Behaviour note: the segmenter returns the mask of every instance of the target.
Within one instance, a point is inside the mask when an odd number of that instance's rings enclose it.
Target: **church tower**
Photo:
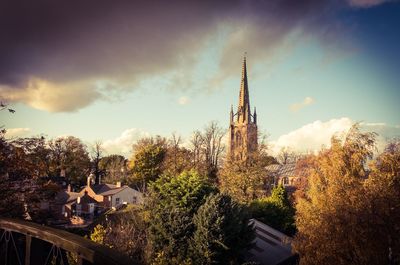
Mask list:
[[[247,161],[253,152],[254,153],[257,149],[258,145],[257,140],[257,116],[255,107],[253,112],[255,113],[251,114],[248,84],[247,74],[246,57],[244,57],[242,69],[242,75],[240,88],[238,108],[236,114],[233,110],[233,106],[232,105],[230,114],[229,143],[229,158],[233,161]]]

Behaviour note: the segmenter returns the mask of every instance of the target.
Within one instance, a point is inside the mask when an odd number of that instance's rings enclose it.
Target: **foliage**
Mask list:
[[[41,200],[51,199],[59,189],[52,184],[42,180],[41,177],[47,173],[47,163],[48,153],[46,147],[46,143],[44,137],[34,138],[22,138],[11,141],[6,141],[2,132],[0,135],[0,216],[24,218],[26,213],[24,207],[24,203],[33,219],[40,218],[47,214],[40,212],[40,206]]]
[[[146,185],[151,181],[155,180],[162,174],[163,170],[163,163],[167,150],[166,139],[159,136],[155,138],[152,137],[140,139],[134,146],[134,152],[129,165],[132,174],[129,178],[128,181],[130,185],[134,185],[143,189],[145,189]]]
[[[295,212],[288,199],[287,193],[283,186],[279,185],[272,190],[272,194],[268,197],[255,200],[250,203],[249,207],[252,217],[286,234],[291,235],[295,234],[294,215]]]
[[[163,164],[163,170],[165,174],[173,175],[177,175],[181,173],[186,170],[187,171],[192,169],[192,164],[190,159],[191,155],[190,150],[186,148],[181,146],[182,142],[181,138],[174,133],[168,142],[166,155]]]
[[[97,243],[103,244],[125,254],[140,264],[146,263],[147,239],[147,225],[143,217],[143,213],[142,209],[136,208],[130,208],[129,210],[119,213],[112,214],[107,216],[107,220],[102,224],[98,224],[90,235],[91,240]]]
[[[153,250],[153,257],[163,258],[165,262],[175,260],[177,264],[185,261],[188,256],[189,250],[188,243],[193,235],[195,228],[192,220],[199,207],[203,204],[209,194],[216,190],[207,182],[206,178],[201,176],[195,171],[189,172],[184,172],[177,176],[163,176],[150,185],[149,191],[149,196],[146,207],[149,211],[151,217],[149,221],[149,238],[151,246]]]
[[[199,209],[193,220],[195,226],[195,230],[191,244],[192,255],[194,264],[229,264],[236,263],[242,250],[249,245],[252,240],[254,235],[252,230],[248,223],[249,219],[243,207],[240,206],[227,195],[221,194],[215,194],[209,196],[203,205]]]
[[[297,177],[296,181],[294,185],[296,188],[292,198],[294,203],[296,204],[300,199],[304,199],[306,197],[306,193],[308,188],[308,176],[311,175],[311,169],[316,167],[316,155],[312,154],[308,154],[298,159],[296,163],[295,170],[295,176]]]
[[[90,239],[94,242],[98,243],[99,244],[104,244],[105,239],[106,235],[106,229],[101,224],[97,224],[92,233],[90,235]]]
[[[101,141],[96,141],[91,147],[90,157],[91,161],[90,160],[91,166],[91,172],[94,174],[95,178],[95,183],[100,183],[101,179],[100,179],[103,174],[103,172],[100,167],[100,162],[102,158],[104,150]]]
[[[308,180],[308,187],[304,199],[300,199],[297,205],[296,223],[298,231],[294,243],[295,250],[300,254],[300,264],[398,264],[400,260],[400,247],[398,239],[400,235],[400,228],[398,222],[400,218],[400,152],[399,143],[389,148],[367,167],[367,163],[373,156],[375,133],[361,133],[355,124],[343,140],[333,136],[331,148],[320,152],[316,158]]]
[[[99,168],[102,173],[102,181],[105,183],[115,183],[118,181],[125,181],[127,170],[127,161],[124,156],[115,154],[113,155],[106,156],[101,158],[99,162]]]
[[[203,131],[195,131],[192,136],[190,149],[191,153],[192,168],[203,174],[208,176],[211,180],[216,181],[223,154],[225,150],[225,146],[222,140],[225,134],[225,130],[219,126],[217,122],[213,121],[206,126]]]
[[[86,178],[90,171],[90,160],[86,145],[82,143],[81,139],[71,136],[58,138],[48,142],[50,153],[49,157],[50,161],[49,176],[60,176],[64,174],[77,189],[86,183]]]
[[[253,163],[246,163],[239,161],[227,161],[219,175],[219,182],[221,191],[228,194],[237,201],[243,203],[248,203],[255,199],[265,197],[265,178],[266,174],[264,166],[262,163],[257,163],[258,160],[253,160]]]

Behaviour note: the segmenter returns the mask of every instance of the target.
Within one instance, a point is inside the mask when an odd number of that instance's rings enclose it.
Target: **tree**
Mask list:
[[[203,164],[202,151],[202,147],[203,143],[202,136],[200,131],[194,131],[192,135],[190,141],[190,148],[191,154],[192,168],[197,170],[199,172],[203,172],[202,167],[203,169],[204,162]]]
[[[220,127],[217,122],[213,121],[206,126],[203,132],[199,131],[195,131],[193,134],[190,142],[191,144],[190,150],[192,155],[192,167],[203,174],[206,174],[211,180],[216,181],[216,179],[220,164],[222,160],[223,153],[225,149],[225,146],[223,142],[223,138],[225,134],[225,130]]]
[[[118,181],[125,181],[128,169],[127,165],[127,161],[124,156],[120,155],[114,155],[116,154],[107,156],[101,158],[99,162],[99,168],[102,173],[103,181],[103,182],[108,183],[115,183]]]
[[[283,186],[279,185],[272,190],[271,196],[263,198],[257,199],[251,202],[249,206],[251,217],[256,219],[286,234],[290,235],[294,235],[295,231],[295,222],[294,217],[295,211],[290,202],[286,191]]]
[[[86,145],[83,144],[80,139],[72,136],[68,136],[59,138],[49,141],[50,155],[50,176],[60,176],[65,173],[66,178],[70,180],[73,185],[78,188],[86,183],[86,178],[90,171],[90,160]]]
[[[294,175],[296,178],[296,180],[294,184],[295,188],[296,188],[294,194],[293,192],[292,200],[295,205],[300,199],[302,199],[306,198],[306,194],[308,187],[308,176],[311,175],[311,170],[317,166],[316,162],[316,158],[317,156],[313,154],[309,154],[301,157],[297,160],[295,167]]]
[[[293,163],[297,161],[298,157],[295,152],[288,147],[282,147],[280,151],[277,156],[277,160],[280,164],[284,165],[289,163]]]
[[[96,226],[90,235],[90,239],[95,242],[102,244],[119,251],[141,264],[146,264],[147,254],[147,225],[144,219],[143,210],[139,208],[128,208],[127,210],[107,215],[107,219],[103,223]]]
[[[368,242],[368,251],[366,257],[372,261],[370,264],[378,264],[380,260],[387,264],[400,264],[400,226],[399,222],[400,218],[400,139],[396,139],[389,143],[383,153],[378,156],[370,165],[371,170],[368,178],[364,183],[364,187],[366,199],[361,201],[364,215],[367,221],[362,223],[360,228],[365,231],[370,235]]]
[[[129,164],[131,175],[128,180],[130,185],[134,185],[137,189],[141,190],[145,190],[147,185],[150,181],[154,181],[162,174],[163,170],[163,163],[167,150],[167,146],[166,139],[159,136],[154,137],[143,138],[137,141],[137,143],[133,146],[134,152]]]
[[[294,243],[295,250],[300,254],[300,264],[398,264],[400,260],[400,250],[399,246],[400,230],[398,223],[400,212],[400,171],[399,166],[400,148],[389,148],[367,167],[367,162],[373,157],[375,134],[359,132],[358,125],[354,125],[343,139],[336,136],[332,138],[331,148],[321,151],[317,156],[308,181],[308,187],[304,199],[300,199],[297,205],[296,224],[298,231]]]
[[[176,175],[181,173],[186,170],[186,171],[192,169],[192,165],[190,160],[191,154],[190,150],[186,148],[181,146],[182,144],[182,140],[180,136],[178,136],[174,133],[171,138],[167,142],[167,148],[163,163],[163,172],[167,174]]]
[[[257,160],[255,160],[251,163],[247,163],[240,161],[230,161],[226,162],[222,170],[219,175],[219,184],[221,191],[228,194],[237,201],[243,203],[248,203],[255,199],[264,197],[266,193],[266,189],[265,185],[266,179],[266,172],[264,167],[262,163],[257,163]]]
[[[249,219],[243,207],[236,203],[226,194],[212,194],[207,199],[203,205],[198,210],[193,219],[195,230],[191,243],[191,247],[193,255],[193,264],[230,264],[237,263],[240,254],[242,250],[249,246],[254,237],[252,229],[249,225]]]
[[[20,138],[10,141],[4,139],[4,134],[0,134],[0,215],[4,216],[24,218],[28,212],[31,218],[36,221],[41,221],[44,213],[40,211],[39,202],[52,199],[55,195],[59,188],[51,182],[45,180],[43,177],[47,176],[49,151],[46,144],[44,137],[30,138]],[[24,210],[26,205],[27,212]]]
[[[1,131],[0,134],[0,216],[7,217],[17,217],[22,218],[24,214],[24,201],[21,197],[21,191],[19,187],[23,186],[21,185],[24,178],[19,176],[15,168],[14,161],[15,154],[17,150],[14,149],[12,145],[7,142],[4,137],[5,132]]]
[[[103,155],[103,152],[104,150],[102,146],[102,142],[97,140],[91,148],[91,155],[90,153],[91,159],[91,171],[92,169],[94,176],[95,174],[95,183],[99,183],[100,181],[101,176],[103,173],[101,169],[99,164]]]
[[[145,206],[151,217],[149,221],[149,238],[151,246],[153,250],[153,258],[158,257],[161,264],[160,259],[164,261],[170,260],[170,264],[174,263],[179,264],[184,262],[188,259],[189,248],[188,243],[193,235],[195,228],[192,220],[198,209],[205,201],[207,196],[216,190],[208,183],[206,178],[194,171],[184,172],[177,176],[162,176],[149,186],[149,196]]]
[[[217,122],[213,121],[206,127],[202,136],[202,140],[205,163],[207,167],[208,175],[212,177],[216,178],[219,164],[221,159],[221,156],[225,148],[224,144],[221,142],[226,132],[219,126],[218,126]]]

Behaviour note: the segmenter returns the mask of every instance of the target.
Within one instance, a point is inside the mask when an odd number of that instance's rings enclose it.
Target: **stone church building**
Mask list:
[[[257,137],[257,116],[255,107],[254,109],[254,114],[251,113],[248,84],[247,74],[246,57],[244,57],[242,69],[242,75],[240,88],[238,108],[236,114],[233,110],[233,105],[231,108],[230,117],[229,140],[229,158],[233,161],[247,161],[258,148]]]

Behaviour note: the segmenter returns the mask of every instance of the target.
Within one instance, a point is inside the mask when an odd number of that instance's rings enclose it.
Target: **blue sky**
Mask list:
[[[0,118],[9,132],[9,137],[45,134],[50,138],[65,135],[74,135],[89,143],[99,140],[105,142],[111,152],[121,152],[118,148],[125,148],[139,137],[150,134],[168,136],[175,131],[187,139],[194,130],[203,128],[208,122],[215,120],[227,128],[231,103],[237,107],[242,59],[245,50],[247,55],[251,107],[256,106],[260,130],[269,134],[270,141],[279,146],[290,145],[295,148],[311,149],[326,142],[335,130],[346,130],[352,122],[361,121],[369,128],[389,137],[400,134],[400,72],[400,30],[400,3],[396,1],[368,1],[356,0],[336,8],[329,6],[328,15],[319,16],[300,13],[289,23],[289,18],[273,18],[260,22],[260,17],[272,14],[270,10],[260,11],[249,8],[244,15],[232,21],[230,17],[210,24],[200,21],[178,31],[176,42],[169,44],[162,32],[156,32],[158,44],[151,40],[154,50],[147,51],[146,46],[130,61],[98,61],[95,66],[89,64],[81,71],[74,72],[74,63],[81,62],[82,55],[72,63],[63,57],[73,43],[65,49],[55,49],[48,55],[48,65],[53,64],[54,56],[60,54],[59,61],[71,64],[55,70],[41,65],[36,70],[34,62],[31,71],[20,68],[17,76],[27,75],[23,85],[14,85],[0,78],[0,94],[4,102],[9,102],[16,113],[0,112]],[[157,49],[164,49],[164,45],[170,47],[161,55],[166,58],[157,62]],[[284,7],[279,11],[284,15],[292,7]],[[122,47],[124,52],[129,54],[130,48]],[[324,12],[318,7],[313,13]],[[21,62],[14,58],[13,65]],[[92,36],[86,43],[96,40]],[[7,76],[4,69],[0,77]],[[197,44],[196,31],[200,32]],[[320,139],[313,143],[309,138]],[[98,66],[99,62],[104,65],[104,69]]]

